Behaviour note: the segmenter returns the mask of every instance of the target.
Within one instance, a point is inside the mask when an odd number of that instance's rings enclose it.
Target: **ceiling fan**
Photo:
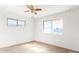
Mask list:
[[[35,6],[31,5],[26,5],[26,6],[29,10],[24,11],[26,12],[30,12],[36,15],[37,13],[37,11],[42,11],[42,9],[40,8],[35,8]]]

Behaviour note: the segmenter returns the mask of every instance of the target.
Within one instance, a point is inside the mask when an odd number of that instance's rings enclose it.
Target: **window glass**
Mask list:
[[[17,20],[8,18],[8,22],[7,20],[8,26],[17,26]]]
[[[53,20],[52,29],[53,27],[53,32],[59,34],[63,34],[63,21],[61,20]]]
[[[19,20],[18,21],[18,26],[24,26],[25,25],[25,21]]]
[[[44,32],[47,33],[51,33],[52,32],[51,27],[52,27],[51,24],[52,24],[51,21],[44,21],[44,26],[43,24],[44,28]]]
[[[45,33],[50,33],[59,34],[63,34],[63,20],[51,20],[49,21],[44,21],[43,25],[43,29]]]

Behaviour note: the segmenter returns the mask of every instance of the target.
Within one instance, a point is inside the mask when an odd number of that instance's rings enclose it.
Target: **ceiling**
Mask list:
[[[0,6],[0,10],[4,11],[2,10],[14,13],[20,15],[25,16],[29,15],[28,16],[41,17],[47,16],[50,15],[61,12],[74,8],[79,7],[75,5],[35,5],[35,7],[40,8],[42,8],[42,11],[38,11],[38,13],[39,14],[35,15],[29,12],[25,13],[24,11],[29,9],[28,8],[22,5],[6,5],[8,6],[3,5],[5,6]]]
[[[42,17],[50,15],[57,13],[63,12],[70,9],[78,7],[79,6],[70,5],[72,6],[66,5],[41,5],[40,7],[40,5],[37,7],[44,9],[40,12],[37,13],[39,14],[34,16],[37,17]]]

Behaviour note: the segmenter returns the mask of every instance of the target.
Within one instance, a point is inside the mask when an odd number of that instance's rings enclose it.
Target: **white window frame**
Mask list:
[[[43,23],[43,31],[45,34],[44,28],[45,30],[44,25],[45,27],[44,23],[50,21],[54,21],[52,20],[44,20]],[[51,24],[51,34],[52,32],[52,22]]]
[[[46,29],[44,28],[45,24],[44,23],[48,21],[51,21],[51,33],[53,33],[53,34],[57,34],[57,35],[63,35],[63,32],[62,33],[56,33],[56,32],[54,32],[52,24],[53,25],[53,20],[43,20],[43,33],[49,33],[44,31]],[[50,33],[50,32],[49,32]]]

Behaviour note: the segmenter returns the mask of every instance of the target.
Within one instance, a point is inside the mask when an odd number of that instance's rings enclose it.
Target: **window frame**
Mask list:
[[[18,20],[18,26],[20,27],[24,27],[26,23],[26,21],[24,20]],[[23,22],[23,26],[22,24],[19,24],[19,22]]]
[[[53,22],[54,18],[53,20],[43,20],[43,29],[43,33],[47,33],[48,35],[48,33],[44,31],[45,30],[45,26],[44,28],[45,24],[44,23],[48,21],[51,21],[51,33],[50,34],[62,35],[64,34],[64,29],[62,29],[63,31],[63,33],[58,33],[54,32],[54,30],[52,26],[53,26]],[[56,20],[56,19],[55,18],[55,20]]]
[[[18,20],[13,18],[7,18],[7,26],[11,27],[15,27],[18,26]],[[14,25],[9,24],[9,20],[15,20],[16,22],[16,24]]]
[[[43,33],[44,31],[44,23],[50,21],[54,21],[52,20],[43,20]],[[51,24],[51,34],[52,32],[52,22]]]

